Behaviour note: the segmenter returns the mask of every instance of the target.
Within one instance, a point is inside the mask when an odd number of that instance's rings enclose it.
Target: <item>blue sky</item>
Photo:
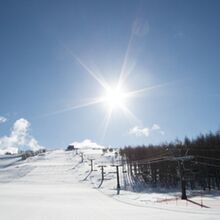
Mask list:
[[[88,139],[104,145],[118,146],[157,143],[174,140],[178,138],[182,139],[186,136],[193,137],[201,133],[216,131],[220,128],[219,114],[220,110],[220,72],[220,13],[220,1],[197,0],[183,1],[158,0],[150,1],[108,0],[36,1],[1,1],[0,3],[0,107],[0,116],[8,120],[0,120],[0,137],[9,136],[15,122],[21,118],[26,119],[29,123],[30,134],[43,146],[50,147],[64,147],[70,142]],[[125,73],[131,72],[123,83],[127,91],[131,91],[155,86],[155,88],[144,92],[137,96],[126,99],[126,106],[139,120],[139,125],[136,120],[131,120],[120,108],[114,109],[106,132],[104,132],[104,121],[108,107],[106,103],[60,112],[65,109],[78,105],[87,103],[91,98],[99,97],[105,95],[105,90],[77,60],[78,59],[96,74],[101,75],[113,87],[117,82],[127,53]]]

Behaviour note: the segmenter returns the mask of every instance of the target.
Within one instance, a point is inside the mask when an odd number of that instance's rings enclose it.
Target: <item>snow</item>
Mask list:
[[[21,159],[22,158],[18,156],[14,157],[13,155],[0,155],[0,168],[3,168],[13,164]]]
[[[31,219],[35,220],[78,219],[76,220],[87,219],[93,220],[114,219],[136,220],[141,219],[176,219],[180,220],[188,218],[201,219],[219,219],[220,215],[220,197],[216,195],[203,196],[203,203],[211,208],[202,208],[192,203],[175,199],[178,193],[136,192],[128,191],[129,187],[125,190],[123,185],[127,174],[120,175],[122,189],[119,196],[116,192],[116,179],[115,168],[110,165],[117,162],[114,151],[103,155],[102,150],[83,149],[84,159],[83,163],[80,154],[76,155],[75,152],[66,152],[62,150],[50,151],[43,155],[39,155],[24,161],[19,161],[9,166],[0,169],[0,219],[9,220],[27,220]],[[105,179],[101,187],[99,187],[101,179],[100,164],[105,164]],[[94,159],[94,171],[90,172],[90,159]],[[202,196],[192,197],[193,201],[200,202]]]

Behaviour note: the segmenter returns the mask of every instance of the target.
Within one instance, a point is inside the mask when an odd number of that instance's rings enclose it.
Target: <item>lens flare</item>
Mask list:
[[[120,107],[120,106],[125,104],[126,94],[127,93],[124,93],[121,89],[117,88],[110,88],[106,90],[106,94],[104,98],[104,101],[110,109],[115,109]]]
[[[125,83],[130,74],[134,68],[135,64],[131,64],[129,57],[131,50],[131,46],[133,39],[133,34],[131,34],[130,38],[124,59],[117,83],[115,87],[111,87],[109,83],[105,80],[103,76],[92,69],[78,57],[67,47],[68,51],[74,60],[93,78],[103,89],[103,93],[104,95],[97,97],[92,98],[92,99],[78,105],[74,105],[67,108],[61,109],[57,111],[46,114],[42,117],[47,116],[54,115],[62,113],[76,109],[87,107],[94,105],[103,104],[107,107],[106,116],[104,119],[104,126],[103,133],[104,131],[103,138],[104,138],[108,128],[114,110],[115,111],[122,111],[129,120],[129,122],[135,122],[136,125],[142,123],[131,111],[127,106],[127,101],[149,91],[170,85],[172,82],[154,85],[152,86],[130,91],[128,90],[124,90]],[[129,70],[128,68],[128,64],[130,64]]]

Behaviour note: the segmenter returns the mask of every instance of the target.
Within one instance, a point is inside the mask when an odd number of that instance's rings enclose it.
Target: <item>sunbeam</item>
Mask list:
[[[99,76],[86,65],[81,59],[74,55],[73,55],[74,57],[81,66],[95,79],[104,89],[109,88],[108,84],[107,84],[103,78],[104,77]]]
[[[98,97],[94,99],[91,99],[94,101],[89,101],[89,102],[77,105],[74,105],[74,106],[62,109],[46,114],[45,114],[40,117],[46,117],[55,115],[70,111],[81,108],[88,107],[94,105],[99,104],[103,102],[103,98],[102,97]]]
[[[124,58],[123,63],[121,69],[121,71],[119,77],[118,84],[118,88],[122,87],[121,86],[125,81],[129,74],[130,74],[131,70],[130,71],[126,71],[127,65],[128,60],[131,48],[132,41],[133,41],[134,34],[135,33],[131,32],[128,44]]]
[[[92,76],[99,84],[100,85],[104,88],[107,88],[108,86],[107,82],[105,81],[103,77],[99,75],[89,68],[88,65],[87,65],[77,56],[73,53],[71,49],[66,46],[67,45],[62,44],[66,51],[68,51],[68,52],[74,60],[78,62],[84,70],[87,70],[85,71],[91,75],[89,76]]]
[[[107,112],[105,117],[104,120],[103,132],[102,137],[102,141],[103,141],[106,135],[108,129],[112,114],[113,109],[110,108]]]
[[[128,109],[125,105],[121,104],[120,107],[124,113],[125,115],[128,119],[131,124],[136,124],[134,125],[142,126],[142,124],[141,120],[136,117],[138,116],[134,116],[136,115],[132,113],[131,110]]]
[[[143,94],[148,91],[164,87],[168,86],[174,83],[175,82],[169,82],[165,83],[152,86],[147,87],[140,89],[131,91],[126,93],[126,97],[137,97],[139,95]]]
[[[118,80],[115,87],[110,86],[110,84],[106,81],[102,75],[93,70],[80,58],[73,53],[70,49],[65,46],[71,56],[103,89],[103,95],[94,98],[89,100],[89,101],[82,104],[76,105],[66,108],[44,115],[43,117],[48,116],[59,114],[81,108],[83,108],[99,104],[105,105],[107,111],[105,116],[103,120],[103,132],[102,139],[104,139],[108,130],[109,125],[112,117],[113,112],[116,112],[121,110],[124,114],[126,118],[128,118],[129,123],[137,125],[142,126],[142,122],[137,117],[126,105],[127,101],[132,98],[142,95],[149,91],[170,85],[172,83],[165,83],[147,87],[140,89],[130,91],[124,90],[125,85],[127,79],[133,70],[136,65],[136,62],[131,63],[130,59],[131,49],[134,38],[134,33],[132,30],[131,32],[126,50],[121,68],[119,75]],[[127,67],[129,62],[129,68]]]
[[[96,73],[92,70],[78,57],[71,53],[73,57],[86,71],[90,75],[95,79],[98,84],[102,86],[104,90],[103,93],[104,95],[91,99],[87,102],[82,104],[76,105],[66,108],[44,115],[43,117],[48,116],[59,114],[77,109],[99,104],[103,104],[106,106],[107,110],[106,116],[103,120],[103,132],[102,139],[104,139],[108,130],[109,125],[112,117],[113,112],[121,110],[128,119],[129,123],[137,125],[142,126],[141,120],[137,118],[137,116],[133,113],[131,111],[126,105],[126,101],[130,99],[138,96],[145,93],[145,92],[163,87],[170,85],[172,82],[160,84],[131,91],[125,91],[124,89],[126,77],[130,74],[131,68],[129,72],[125,72],[127,64],[130,47],[132,40],[132,34],[130,39],[122,67],[116,87],[111,87],[101,75]]]

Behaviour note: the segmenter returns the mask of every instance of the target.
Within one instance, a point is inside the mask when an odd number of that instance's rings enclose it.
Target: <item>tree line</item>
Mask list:
[[[209,190],[213,189],[220,190],[220,132],[210,133],[206,135],[200,135],[193,139],[186,138],[182,141],[177,140],[173,142],[156,145],[142,146],[130,147],[132,146],[127,146],[120,150],[120,152],[122,159],[123,165],[127,167],[128,172],[131,177],[152,187],[177,188],[181,185],[189,189],[198,189]]]

